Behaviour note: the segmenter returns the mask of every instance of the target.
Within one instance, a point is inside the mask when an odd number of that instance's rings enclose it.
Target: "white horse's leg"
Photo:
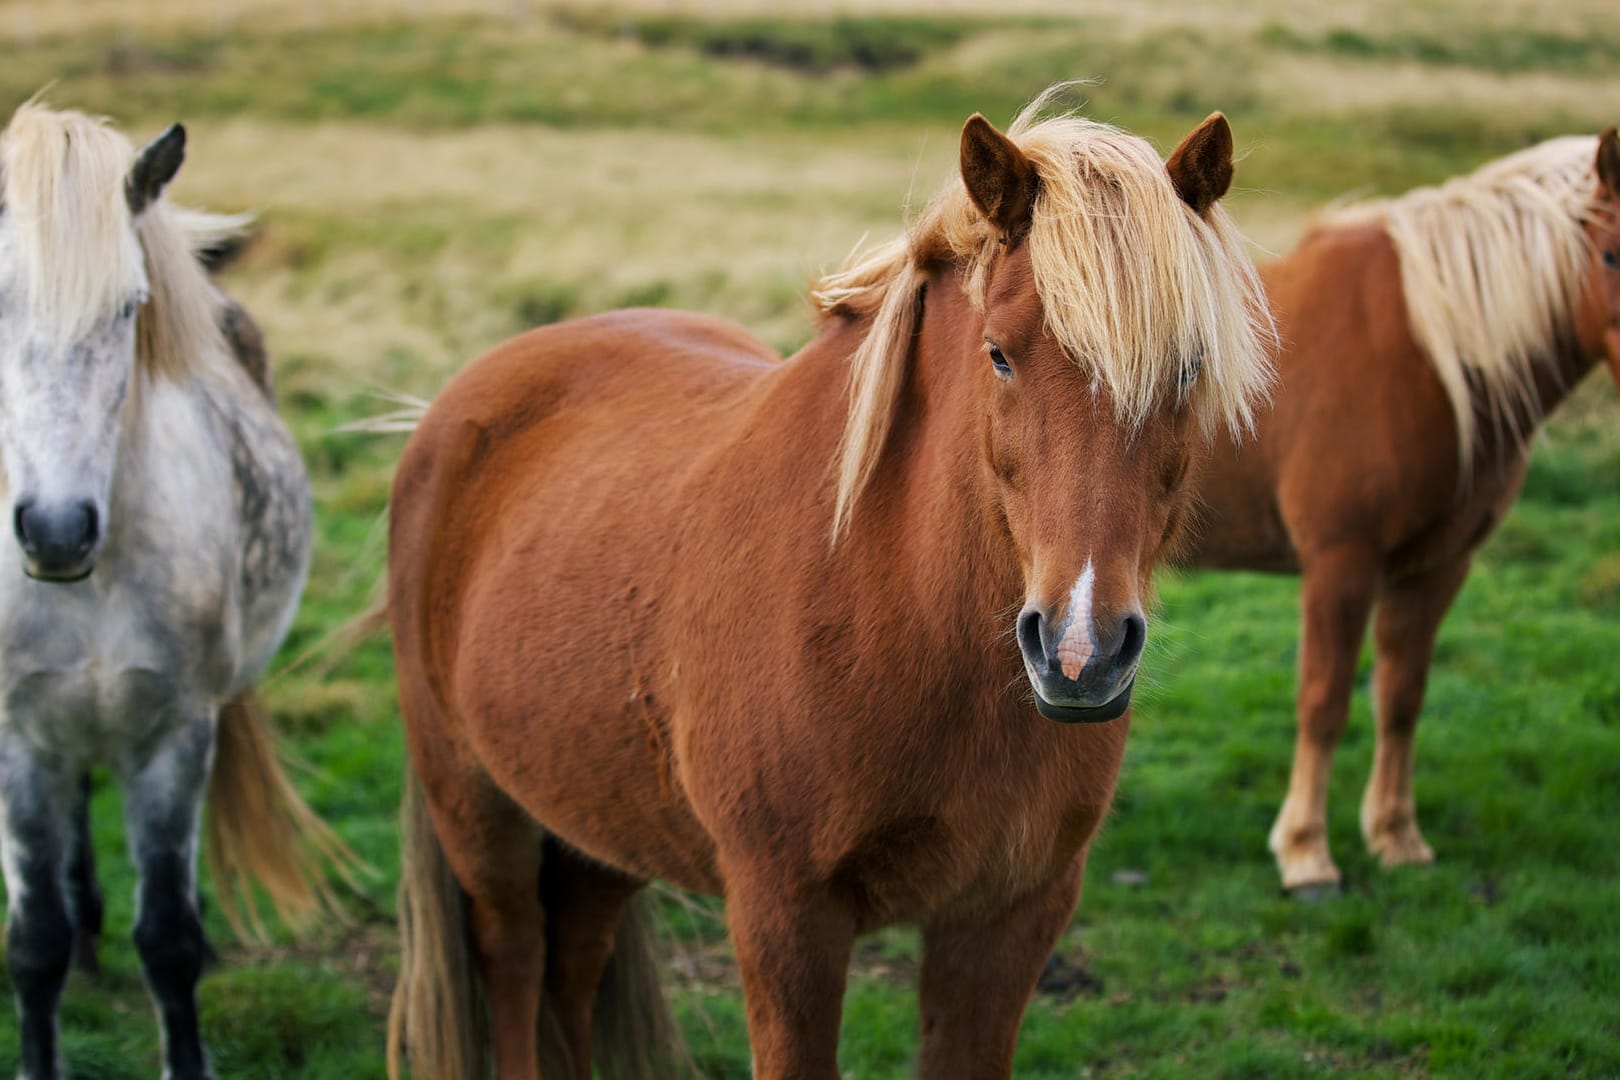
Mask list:
[[[57,1035],[57,1008],[68,973],[72,950],[72,928],[63,884],[69,826],[68,809],[74,784],[70,776],[56,775],[12,739],[0,733],[0,854],[9,900],[9,916],[6,931],[7,958],[17,1002],[21,1040],[19,1080],[52,1080],[62,1074]]]
[[[154,752],[122,770],[129,845],[138,870],[137,917],[134,936],[145,976],[159,1013],[163,1032],[165,1080],[200,1080],[213,1076],[201,1040],[195,989],[208,953],[197,900],[196,863],[199,816],[210,772],[214,738],[214,718],[204,712],[173,730]]]

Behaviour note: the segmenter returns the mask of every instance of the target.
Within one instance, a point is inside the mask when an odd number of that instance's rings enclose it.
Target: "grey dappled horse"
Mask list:
[[[257,879],[285,914],[317,908],[319,887],[309,875],[307,830],[320,828],[283,776],[248,692],[287,632],[306,577],[311,531],[310,493],[298,450],[266,394],[233,358],[219,326],[225,303],[192,253],[233,221],[179,210],[161,197],[184,157],[185,132],[176,124],[139,152],[106,122],[29,103],[18,109],[0,139],[0,502],[10,513],[16,541],[0,544],[0,853],[9,903],[6,944],[20,1021],[22,1078],[61,1075],[55,1015],[71,961],[93,972],[102,913],[88,838],[88,770],[107,767],[124,790],[127,842],[139,875],[134,939],[162,1027],[165,1077],[209,1077],[194,993],[206,956],[196,874],[198,823],[207,791],[216,875],[226,900]]]

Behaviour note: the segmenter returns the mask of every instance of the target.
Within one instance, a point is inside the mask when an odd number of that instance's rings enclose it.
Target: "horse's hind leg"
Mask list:
[[[466,897],[469,929],[486,992],[497,1080],[538,1080],[537,1031],[545,961],[544,920],[539,893],[543,832],[531,817],[498,789],[480,767],[469,765],[450,741],[435,742],[433,753],[421,753],[424,747],[413,746],[413,757],[441,847]]]
[[[68,975],[72,950],[72,927],[63,887],[73,780],[51,772],[0,733],[0,854],[9,900],[9,915],[6,931],[7,960],[17,1001],[21,1042],[18,1076],[23,1080],[47,1080],[61,1074],[57,1042],[57,1007]]]
[[[87,770],[80,779],[73,819],[73,833],[67,869],[68,885],[73,928],[73,963],[79,970],[92,975],[99,974],[99,943],[103,926],[103,901],[96,876],[90,824],[91,777]]]
[[[614,949],[616,932],[627,906],[643,882],[595,863],[552,841],[547,841],[541,876],[541,892],[547,931],[545,986],[549,1011],[556,1017],[567,1061],[553,1063],[549,1056],[542,1059],[562,1079],[565,1067],[576,1080],[590,1080],[593,1012],[598,988]]]
[[[925,1080],[1001,1080],[1010,1076],[1017,1033],[1032,991],[1053,946],[1074,914],[1084,862],[1082,857],[1061,878],[1029,894],[992,919],[980,917],[965,923],[941,923],[923,928],[924,955],[919,990],[922,1040],[916,1075]]]
[[[1433,861],[1433,853],[1418,828],[1413,787],[1413,755],[1415,736],[1438,627],[1465,579],[1470,561],[1465,558],[1424,575],[1386,584],[1375,620],[1376,667],[1373,678],[1378,729],[1374,763],[1361,806],[1360,823],[1369,851],[1379,857],[1384,867]]]
[[[201,1039],[195,991],[207,954],[196,889],[196,859],[199,816],[210,773],[214,733],[213,717],[204,712],[171,732],[152,752],[120,764],[129,846],[138,871],[137,916],[134,937],[144,973],[161,1020],[165,1063],[164,1076],[170,1080],[195,1080],[212,1076]]]

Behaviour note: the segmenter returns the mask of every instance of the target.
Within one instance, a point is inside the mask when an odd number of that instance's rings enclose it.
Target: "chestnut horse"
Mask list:
[[[1326,842],[1326,795],[1331,759],[1346,722],[1357,654],[1375,603],[1377,750],[1359,816],[1366,843],[1386,868],[1434,858],[1417,825],[1413,788],[1413,741],[1437,630],[1466,576],[1473,553],[1512,504],[1525,474],[1530,435],[1602,356],[1620,383],[1620,145],[1612,128],[1602,136],[1553,139],[1436,187],[1332,214],[1290,256],[1261,268],[1284,345],[1280,391],[1261,414],[1256,441],[1218,446],[1199,485],[1206,512],[1189,551],[1195,565],[1301,573],[1303,579],[1297,750],[1289,789],[1270,839],[1285,887],[1311,894],[1336,890],[1340,877]]]
[[[896,921],[922,925],[922,1075],[1006,1077],[1027,996],[1077,900],[1087,844],[1108,805],[1123,752],[1151,570],[1182,519],[1185,471],[1206,430],[1243,427],[1270,378],[1266,308],[1237,233],[1216,203],[1231,182],[1231,130],[1217,113],[1191,134],[1166,165],[1143,140],[1080,118],[1038,118],[1039,100],[1003,135],[977,115],[963,129],[960,172],[904,236],[821,283],[819,335],[786,363],[737,326],[696,315],[634,309],[533,331],[495,348],[456,378],[427,412],[404,453],[393,492],[388,600],[410,756],[401,923],[404,953],[389,1042],[393,1058],[404,1045],[416,1077],[482,1076],[481,983],[499,1077],[590,1077],[593,1025],[661,1009],[654,967],[629,983],[623,966],[645,958],[620,918],[648,878],[723,896],[744,988],[756,1077],[834,1078],[845,973],[855,936]],[[620,1059],[611,1075],[666,1075],[666,1037],[621,1025]],[[597,994],[608,972],[621,1005]]]

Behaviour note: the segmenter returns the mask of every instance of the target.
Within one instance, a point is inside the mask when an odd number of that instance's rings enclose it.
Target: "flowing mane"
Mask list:
[[[1571,342],[1573,311],[1592,252],[1585,228],[1596,212],[1595,136],[1570,136],[1549,140],[1434,187],[1422,187],[1395,198],[1350,206],[1323,216],[1318,227],[1381,223],[1397,249],[1412,330],[1433,364],[1449,398],[1457,423],[1459,460],[1466,473],[1477,450],[1476,391],[1490,421],[1519,441],[1540,419],[1541,407],[1532,381],[1536,364]]]
[[[1038,168],[1039,184],[1027,244],[1049,332],[1108,389],[1123,420],[1140,424],[1166,395],[1190,392],[1207,433],[1221,422],[1240,432],[1252,427],[1254,403],[1269,389],[1275,333],[1262,290],[1237,228],[1217,205],[1202,219],[1177,195],[1159,155],[1146,141],[1111,126],[1070,115],[1040,117],[1061,86],[1039,97],[1021,112],[1007,133]],[[937,194],[903,236],[853,257],[843,269],[817,282],[813,298],[825,316],[872,317],[871,330],[852,358],[850,405],[842,443],[834,517],[834,536],[847,524],[855,501],[875,469],[899,399],[929,267],[948,262],[960,268],[971,303],[983,310],[986,276],[999,244],[957,175]],[[1202,371],[1194,381],[1182,379],[1201,358]]]
[[[0,136],[0,206],[14,218],[19,242],[14,252],[16,283],[22,298],[61,342],[80,337],[131,298],[146,297],[137,319],[137,364],[146,374],[178,377],[227,356],[219,322],[220,297],[193,253],[215,240],[240,230],[248,219],[181,209],[161,198],[132,222],[124,186],[136,156],[132,145],[105,120],[70,111],[56,111],[32,100],[18,108]]]

